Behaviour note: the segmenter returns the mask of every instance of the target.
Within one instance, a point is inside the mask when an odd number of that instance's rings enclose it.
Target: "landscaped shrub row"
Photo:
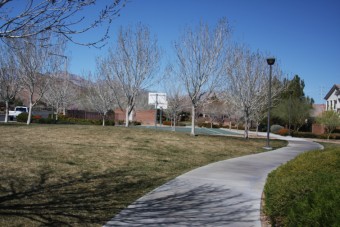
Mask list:
[[[222,125],[220,124],[212,124],[211,126],[211,123],[207,123],[203,122],[200,123],[201,122],[197,123],[198,128],[199,127],[212,128],[210,127],[215,128],[221,128]]]
[[[340,218],[340,164],[340,146],[333,145],[331,148],[327,148],[323,151],[315,151],[302,154],[295,159],[280,167],[276,170],[269,174],[264,190],[265,196],[265,212],[272,222],[272,226],[338,226]]]
[[[32,124],[33,123],[48,124],[72,124],[91,125],[100,125],[102,124],[102,120],[80,119],[76,118],[69,118],[65,116],[61,115],[58,116],[58,120],[56,120],[51,117],[47,118],[43,118],[39,115],[33,115],[31,119]],[[17,116],[17,121],[20,122],[27,122],[28,117],[28,113],[22,113]],[[112,120],[106,120],[104,125],[111,125],[112,127],[116,123]]]
[[[323,139],[327,139],[327,135],[325,134],[318,135],[311,132],[292,132],[292,136],[294,137],[307,138],[314,138]],[[340,133],[334,133],[330,135],[330,139],[340,139]]]
[[[171,126],[171,121],[163,121],[162,124],[167,126]],[[176,126],[186,126],[186,124],[181,122],[176,122]]]

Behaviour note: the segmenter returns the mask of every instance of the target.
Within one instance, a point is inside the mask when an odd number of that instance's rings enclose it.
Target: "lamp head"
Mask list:
[[[268,65],[273,65],[275,62],[275,58],[267,58],[267,61]]]

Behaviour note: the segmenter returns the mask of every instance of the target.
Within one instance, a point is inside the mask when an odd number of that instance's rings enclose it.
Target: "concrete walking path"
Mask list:
[[[322,149],[322,146],[316,143],[300,139],[281,137],[289,142],[288,146],[277,150],[231,159],[210,164],[206,166],[188,172],[163,185],[141,198],[110,220],[105,226],[261,226],[260,216],[261,196],[268,173],[305,151],[316,149]]]

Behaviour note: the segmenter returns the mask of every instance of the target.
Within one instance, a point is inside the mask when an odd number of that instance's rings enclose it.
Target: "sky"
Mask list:
[[[113,21],[110,33],[111,38],[104,48],[99,49],[73,45],[69,45],[65,52],[70,58],[69,68],[70,72],[79,75],[95,70],[95,58],[106,55],[108,46],[113,46],[120,26],[135,25],[139,23],[149,26],[151,31],[157,38],[159,44],[164,51],[162,62],[169,61],[174,52],[172,43],[180,37],[182,31],[189,26],[196,26],[201,20],[214,27],[221,18],[227,18],[232,28],[232,40],[238,43],[246,44],[252,49],[267,53],[276,58],[278,63],[289,79],[298,74],[305,83],[305,94],[313,98],[316,103],[324,103],[323,98],[334,84],[340,84],[340,1],[334,0],[208,0],[129,0],[121,12],[119,17]],[[98,36],[97,32],[86,33],[86,39],[94,39]],[[91,19],[91,13],[87,13],[87,19]],[[95,6],[90,10],[96,10]]]

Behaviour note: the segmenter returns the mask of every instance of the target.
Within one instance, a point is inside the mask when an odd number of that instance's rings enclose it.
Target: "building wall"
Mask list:
[[[339,97],[334,93],[336,93],[336,89],[331,96],[327,99],[326,104],[326,110],[335,110],[339,112],[340,112],[340,97]]]
[[[155,121],[155,110],[138,110],[133,112],[133,121],[137,121],[142,123],[142,125],[153,125]],[[115,112],[115,120],[116,122],[121,121],[125,121],[125,111],[119,110],[121,109],[117,109],[113,112]]]
[[[319,124],[313,124],[312,127],[312,133],[316,134],[318,135],[323,134],[325,133],[325,129],[323,125]]]

